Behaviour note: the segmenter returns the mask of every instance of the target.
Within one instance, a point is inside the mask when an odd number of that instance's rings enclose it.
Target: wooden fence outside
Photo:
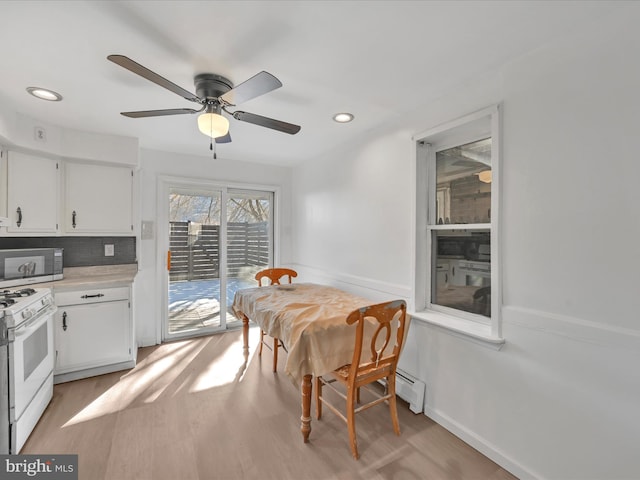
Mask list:
[[[170,281],[215,279],[220,277],[220,227],[216,225],[207,225],[188,222],[170,222],[170,246],[171,258]],[[238,277],[249,276],[261,267],[266,267],[269,262],[269,234],[267,221],[258,223],[227,223],[227,261],[228,277]]]

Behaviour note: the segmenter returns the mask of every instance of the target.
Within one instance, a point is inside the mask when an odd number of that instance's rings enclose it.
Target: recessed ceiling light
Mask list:
[[[353,120],[354,118],[353,114],[348,113],[344,112],[345,113],[338,113],[333,116],[333,120],[339,123],[347,123]]]
[[[25,90],[29,93],[37,98],[49,101],[61,101],[63,97],[56,92],[46,89],[38,87],[29,87]]]

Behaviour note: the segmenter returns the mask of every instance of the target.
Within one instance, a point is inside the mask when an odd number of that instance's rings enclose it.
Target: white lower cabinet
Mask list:
[[[449,263],[450,272],[450,276],[449,280],[451,285],[460,286],[466,286],[466,275],[460,271],[460,260],[450,260]]]
[[[57,383],[133,367],[135,363],[135,355],[132,338],[133,334],[129,287],[109,288],[72,291],[54,293],[58,310],[55,317],[54,330],[56,356],[55,373]]]

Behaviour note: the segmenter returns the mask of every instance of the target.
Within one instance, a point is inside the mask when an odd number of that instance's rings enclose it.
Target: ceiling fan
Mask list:
[[[123,55],[109,55],[107,59],[136,74],[190,101],[201,105],[200,109],[183,108],[141,111],[121,112],[124,116],[131,118],[140,118],[173,115],[202,113],[198,119],[199,130],[217,143],[226,143],[231,142],[228,119],[222,115],[222,110],[237,120],[257,125],[293,135],[299,132],[301,127],[297,125],[251,113],[242,111],[230,111],[230,108],[281,87],[282,83],[274,76],[266,71],[262,71],[245,81],[234,87],[233,83],[225,77],[216,74],[206,73],[196,75],[194,79],[196,94],[191,93],[154,72]]]

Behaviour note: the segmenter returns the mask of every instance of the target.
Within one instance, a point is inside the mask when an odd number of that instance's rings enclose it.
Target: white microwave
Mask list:
[[[0,287],[6,287],[53,281],[63,279],[63,248],[33,248],[31,249],[0,249]]]

